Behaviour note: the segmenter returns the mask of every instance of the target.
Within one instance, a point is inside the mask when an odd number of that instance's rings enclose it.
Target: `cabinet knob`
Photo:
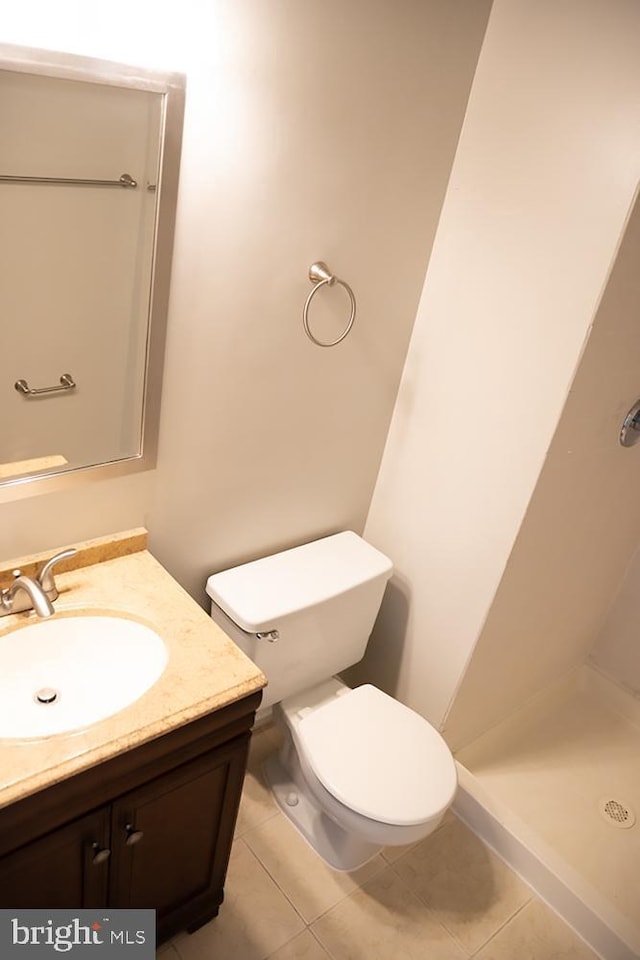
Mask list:
[[[92,865],[99,865],[106,861],[111,856],[111,850],[108,848],[101,848],[98,843],[93,843],[91,848],[94,852],[92,859]]]
[[[144,835],[143,831],[137,830],[135,828],[132,824],[126,824],[125,829],[127,836],[125,841],[126,845],[132,846],[138,843],[142,840]]]

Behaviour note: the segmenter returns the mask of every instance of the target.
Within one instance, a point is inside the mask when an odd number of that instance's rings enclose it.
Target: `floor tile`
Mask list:
[[[331,960],[329,955],[310,932],[305,931],[269,957],[268,960]]]
[[[263,960],[285,944],[304,929],[304,923],[283,894],[242,840],[237,840],[234,844],[225,889],[225,898],[219,916],[191,935],[184,935],[173,940],[181,960]]]
[[[275,815],[279,811],[276,803],[262,773],[262,764],[267,757],[278,749],[281,742],[281,733],[272,723],[259,728],[253,733],[250,745],[248,764],[235,831],[235,837],[241,837],[249,830]]]
[[[536,899],[528,904],[513,918],[498,933],[477,955],[477,960],[526,960],[597,960],[596,954],[581,940],[544,904]]]
[[[278,808],[270,790],[265,783],[260,771],[248,770],[245,779],[236,823],[235,836],[240,837],[244,836],[246,832],[264,822],[278,813]]]
[[[387,863],[394,863],[416,847],[417,843],[400,846],[386,847],[381,851],[381,855]]]
[[[156,956],[157,960],[179,960],[179,956],[171,941],[159,946],[156,952]]]
[[[392,863],[398,860],[411,850],[415,848],[420,841],[410,844],[401,846],[385,847],[382,851],[382,855],[388,863]],[[449,809],[436,829],[440,829],[449,823],[458,820]]]
[[[243,839],[258,858],[306,922],[310,923],[377,873],[386,868],[386,863],[379,855],[360,869],[349,873],[335,871],[326,865],[282,814],[278,815],[245,834]]]
[[[312,925],[312,930],[334,960],[464,960],[466,955],[423,903],[418,900],[393,870],[389,867],[361,889],[342,901]]]
[[[249,766],[257,766],[261,765],[268,755],[280,748],[282,741],[282,735],[280,729],[272,723],[268,723],[257,727],[254,730],[250,744],[249,759]]]
[[[391,866],[418,897],[434,911],[441,922],[470,953],[477,950],[518,910],[531,898],[532,894],[528,887],[460,821],[455,820],[433,834]]]

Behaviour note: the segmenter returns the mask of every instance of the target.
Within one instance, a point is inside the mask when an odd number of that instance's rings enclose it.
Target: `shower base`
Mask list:
[[[456,813],[545,899],[604,960],[636,960],[640,955],[640,701],[585,665],[456,753],[460,786],[454,807]]]

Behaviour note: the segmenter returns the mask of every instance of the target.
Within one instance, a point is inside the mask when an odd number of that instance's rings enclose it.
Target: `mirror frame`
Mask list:
[[[156,214],[151,283],[147,321],[147,345],[140,453],[131,457],[49,473],[44,472],[0,481],[0,503],[6,502],[118,477],[154,468],[156,464],[171,270],[177,201],[186,87],[185,74],[153,70],[82,56],[0,43],[0,69],[63,79],[104,84],[163,94],[159,187]]]

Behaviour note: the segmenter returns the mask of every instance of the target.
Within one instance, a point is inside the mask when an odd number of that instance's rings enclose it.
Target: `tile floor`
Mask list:
[[[158,950],[159,960],[406,960],[596,960],[595,954],[453,815],[448,815],[441,827],[427,839],[408,848],[390,848],[353,874],[341,874],[327,868],[280,813],[263,783],[260,768],[263,758],[277,746],[273,728],[255,733],[220,916],[192,935],[180,934]]]

